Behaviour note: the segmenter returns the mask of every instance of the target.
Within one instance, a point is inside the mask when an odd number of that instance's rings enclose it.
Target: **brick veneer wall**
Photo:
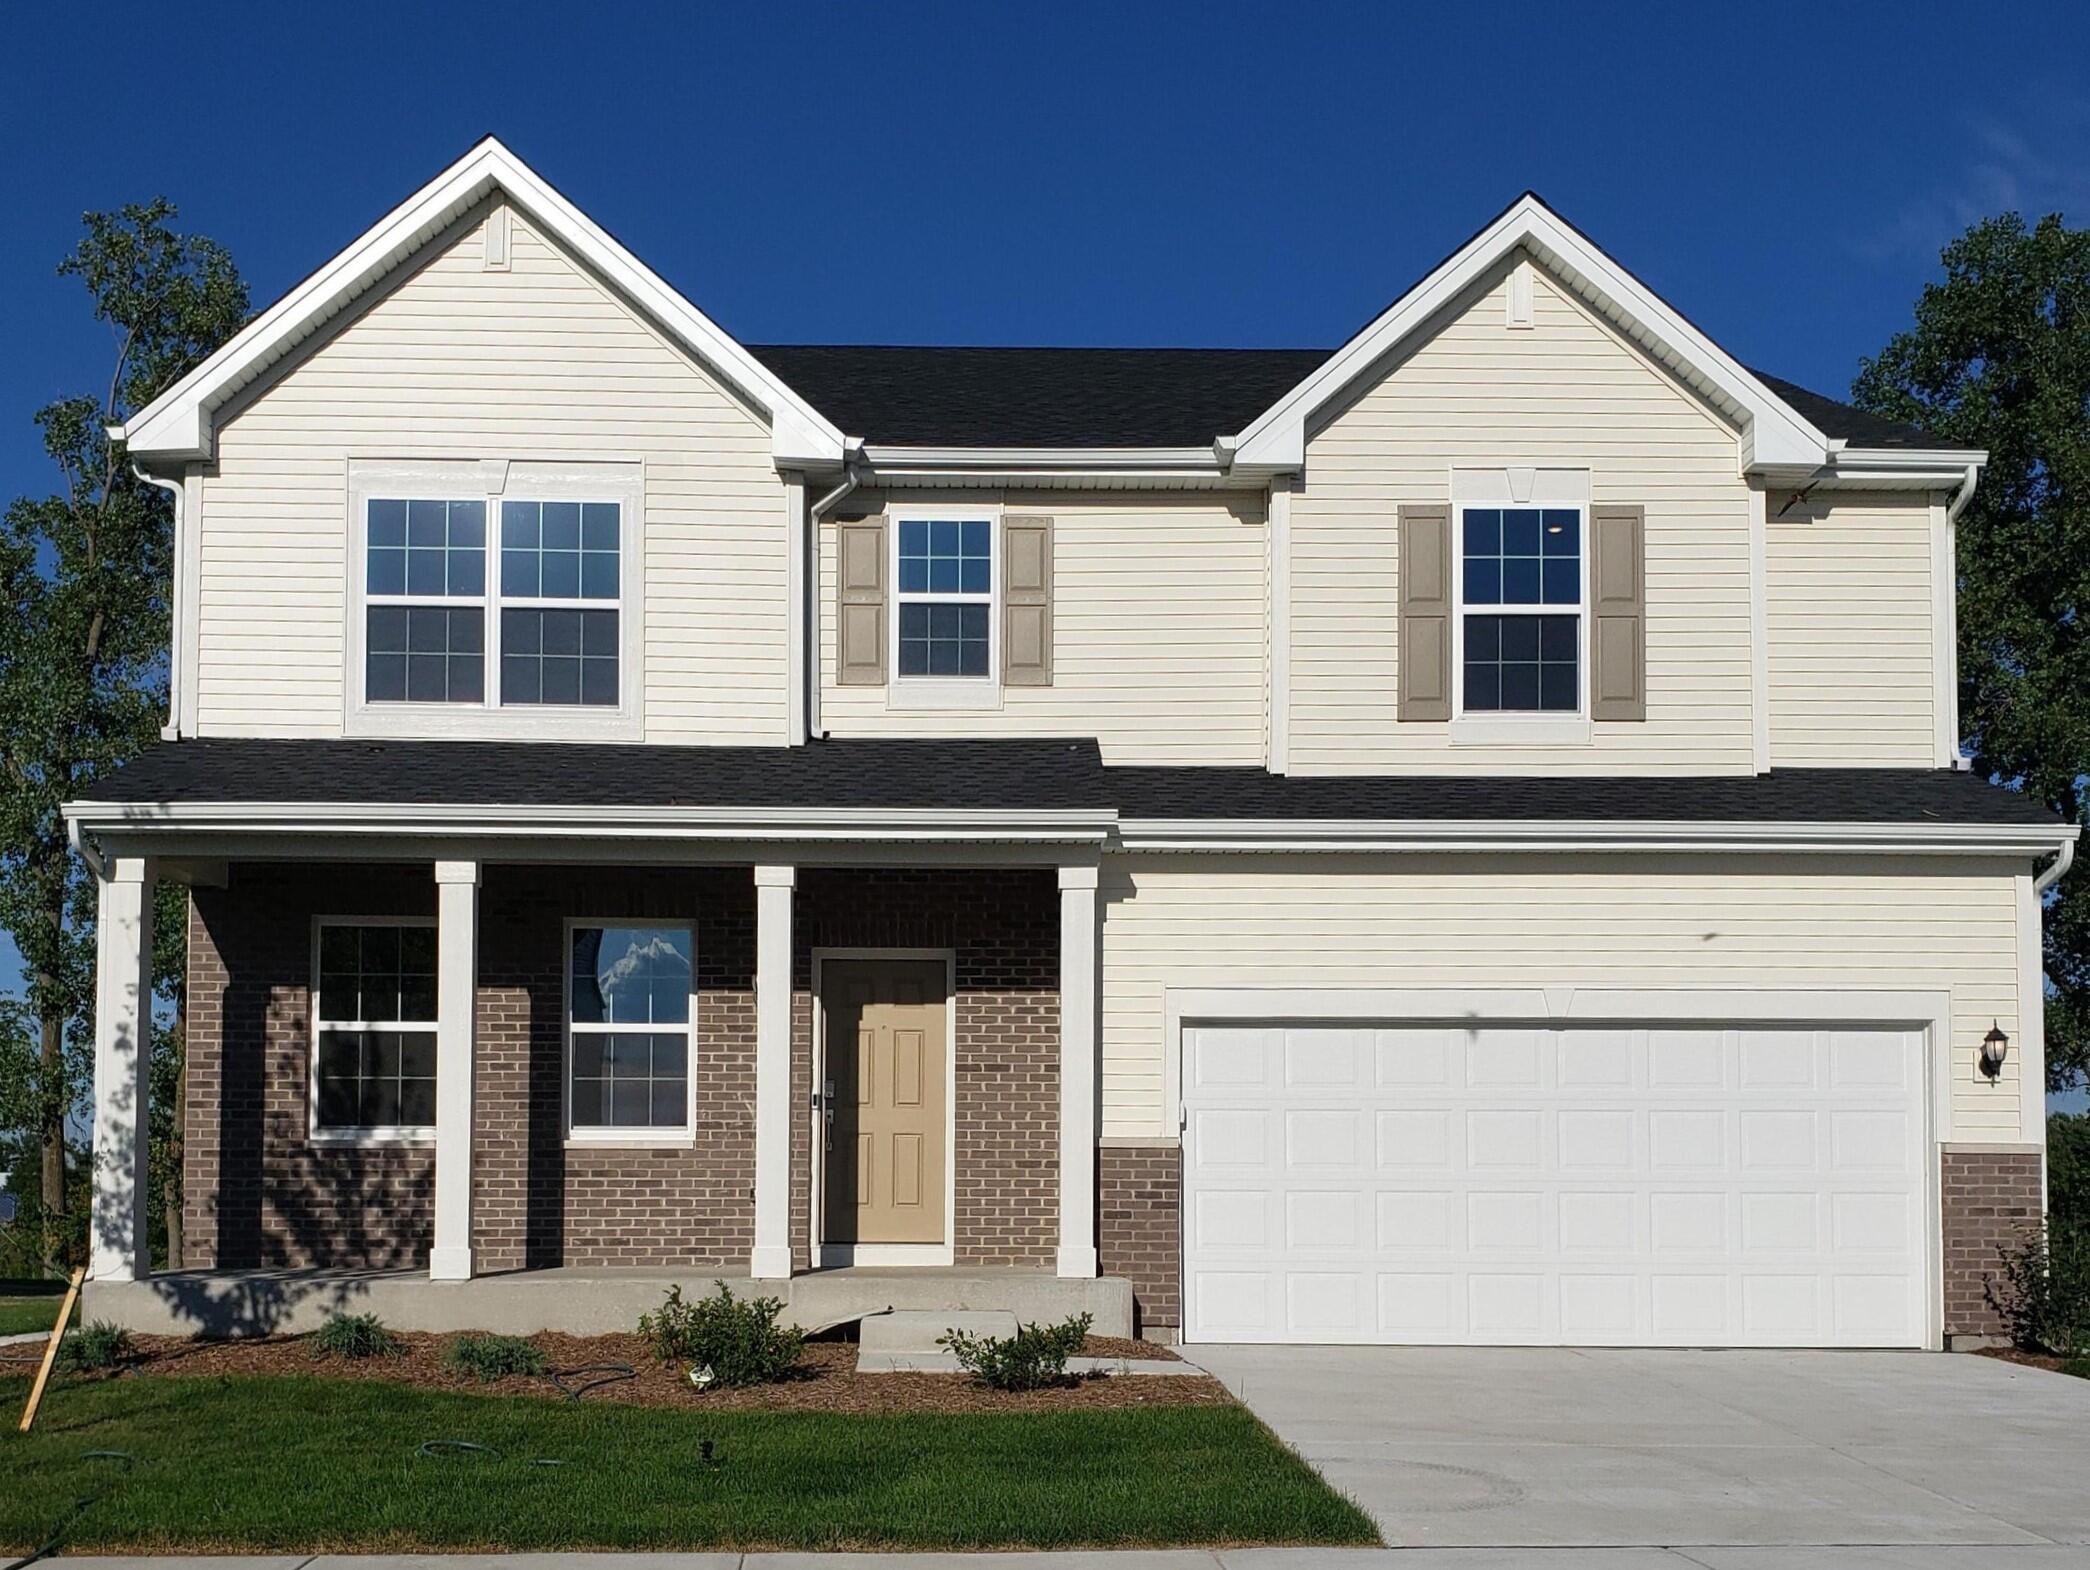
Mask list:
[[[752,1240],[754,1053],[754,893],[746,869],[493,867],[480,890],[473,1194],[475,1265],[484,1271],[555,1265],[744,1269]],[[429,1148],[315,1146],[308,1137],[312,928],[314,915],[433,915],[435,890],[427,869],[238,866],[227,888],[196,890],[190,923],[188,1095],[185,1108],[186,1263],[194,1267],[420,1265],[432,1232],[433,1158]],[[961,1263],[1050,1264],[1057,1243],[1057,895],[1052,872],[806,871],[795,902],[793,1041],[793,1241],[798,1264],[807,1263],[813,946],[953,948],[956,952],[957,1179],[956,1254]],[[698,1128],[694,1146],[568,1147],[563,1134],[563,974],[566,920],[570,917],[694,920],[698,955]]]
[[[803,1267],[808,1257],[811,1120],[796,1113],[808,1107],[811,1084],[811,958],[814,947],[954,949],[955,953],[956,1208],[951,1235],[958,1264],[1044,1265],[1055,1259],[1058,1233],[1058,891],[1051,870],[989,871],[898,869],[887,871],[808,870],[800,873],[794,904],[796,966],[794,1011],[794,1258]]]
[[[1100,1273],[1129,1279],[1133,1285],[1137,1327],[1141,1331],[1180,1328],[1181,1172],[1180,1147],[1172,1145],[1102,1146],[1098,1161],[1098,1244]]]
[[[427,874],[381,868],[331,868],[320,878],[307,869],[239,867],[226,888],[198,888],[192,893],[186,1010],[188,1067],[184,1120],[184,1261],[190,1267],[414,1265],[425,1262],[432,1230],[433,1158],[427,1148],[314,1145],[307,1136],[313,915],[433,915],[434,889]]]
[[[1942,1154],[1940,1193],[1943,1234],[1942,1262],[1944,1329],[1948,1337],[1975,1340],[2002,1337],[2005,1328],[1987,1296],[1988,1283],[1999,1269],[1999,1250],[2031,1235],[2042,1221],[2042,1159],[2038,1151],[1947,1147]]]
[[[513,867],[487,866],[481,892],[475,1103],[474,1268],[489,1271],[560,1265],[745,1269],[752,1242],[754,1054],[754,901],[746,869]],[[694,922],[697,970],[696,1140],[650,1146],[567,1146],[564,1135],[564,975],[567,919]]]

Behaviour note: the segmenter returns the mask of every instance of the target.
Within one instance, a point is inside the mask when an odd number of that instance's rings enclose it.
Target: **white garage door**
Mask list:
[[[1897,1030],[1267,1027],[1187,1029],[1183,1072],[1186,1340],[1453,1344],[1911,1346],[1927,1339],[1922,1033]]]

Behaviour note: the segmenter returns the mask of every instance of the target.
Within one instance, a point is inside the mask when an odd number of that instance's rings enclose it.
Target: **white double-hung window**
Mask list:
[[[893,582],[895,674],[900,682],[993,683],[997,678],[996,561],[997,509],[984,507],[893,508]]]
[[[352,531],[356,595],[351,620],[350,729],[365,734],[630,734],[638,719],[638,483],[635,465],[543,465],[518,463],[367,466],[354,477]]]
[[[628,1141],[690,1136],[694,1128],[696,981],[693,928],[688,923],[578,920],[568,924],[567,1049],[568,1136],[577,1141]]]
[[[1453,535],[1458,555],[1455,665],[1458,714],[1465,716],[1527,716],[1571,722],[1587,714],[1587,480],[1582,471],[1458,471],[1454,477]]]

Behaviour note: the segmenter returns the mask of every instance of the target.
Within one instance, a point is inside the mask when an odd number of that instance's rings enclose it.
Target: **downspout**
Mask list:
[[[805,548],[809,557],[805,574],[807,606],[803,622],[807,646],[804,664],[808,689],[806,700],[808,738],[824,738],[820,704],[822,677],[819,616],[821,602],[818,568],[820,558],[818,529],[821,518],[861,485],[859,461],[863,443],[853,438],[845,447],[845,471],[843,480],[808,509]]]
[[[169,674],[169,714],[161,733],[163,740],[176,740],[180,734],[181,699],[185,678],[181,656],[183,640],[180,595],[184,554],[184,487],[181,483],[154,476],[134,461],[131,467],[133,474],[144,483],[165,490],[172,499],[173,515],[171,569],[168,596],[170,617]]]
[[[2071,868],[2075,854],[2075,840],[2072,838],[2062,843],[2052,862],[2036,876],[2033,885],[2034,897],[2041,897],[2059,881]]]
[[[1948,526],[1955,524],[1977,489],[1981,466],[1970,464],[1966,468],[1964,477],[1953,498],[1948,504],[1946,519]]]
[[[1953,613],[1951,641],[1956,645],[1957,578],[1956,525],[1958,519],[1973,497],[1979,482],[1980,465],[1968,464],[1962,482],[1948,503],[1945,518],[1952,596],[1949,604]],[[1956,690],[1951,694],[1954,726],[1954,748],[1953,769],[1964,772],[1971,769],[1971,760],[1959,752],[1958,719],[1958,699]],[[2073,855],[2072,841],[2059,865],[2063,872]],[[1950,649],[1953,660],[1955,690],[1957,677],[1957,646]]]
[[[106,878],[106,864],[98,848],[82,828],[80,821],[76,818],[67,818],[67,836],[72,849],[78,854],[98,882]]]

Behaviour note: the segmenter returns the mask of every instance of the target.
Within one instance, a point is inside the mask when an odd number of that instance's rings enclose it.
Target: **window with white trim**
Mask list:
[[[436,930],[429,920],[387,918],[323,921],[317,925],[312,1015],[314,1036],[312,1126],[321,1136],[427,1137],[435,1124],[436,1046]]]
[[[990,679],[995,675],[994,521],[991,515],[971,516],[944,515],[913,516],[901,510],[895,514],[895,668],[898,678]]]
[[[567,1037],[569,1133],[577,1139],[633,1137],[690,1131],[694,1128],[695,986],[693,929],[687,924],[576,922],[569,926]]]
[[[619,707],[624,694],[623,502],[614,500],[433,496],[371,495],[364,508],[364,702],[371,705],[448,705],[498,709],[559,708],[581,711]],[[499,544],[488,541],[487,519],[500,519]],[[498,549],[498,572],[488,573],[488,556]]]
[[[1579,713],[1582,709],[1586,515],[1580,506],[1463,506],[1460,510],[1460,704],[1464,713]]]

